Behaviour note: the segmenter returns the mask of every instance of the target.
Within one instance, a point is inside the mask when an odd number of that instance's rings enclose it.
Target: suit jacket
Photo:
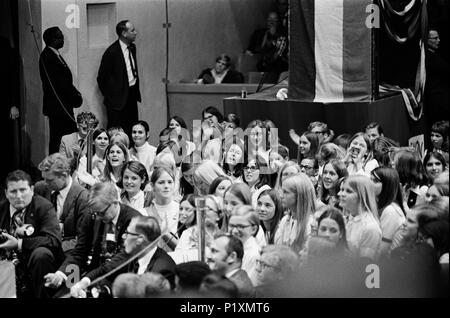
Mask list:
[[[129,90],[129,84],[125,61],[119,41],[121,40],[117,40],[111,45],[107,49],[103,55],[98,73],[97,80],[100,90],[104,97],[104,105],[108,108],[116,110],[123,110],[127,101]],[[141,103],[141,97],[139,87],[139,75],[136,82],[137,92],[137,101]],[[136,49],[135,45],[131,44],[133,57],[136,65],[136,69],[137,71]]]
[[[67,112],[73,116],[73,109],[82,105],[82,99],[81,95],[72,83],[72,75],[70,70],[66,64],[61,61],[54,51],[48,47],[45,47],[40,56],[39,65],[40,75],[42,83],[43,93],[43,114],[47,116],[60,117],[67,117],[62,105],[61,105],[53,91],[48,78],[50,78],[54,88],[61,100]]]
[[[32,235],[28,237],[24,237],[22,243],[22,254],[26,260],[31,254],[33,250],[39,247],[46,247],[52,252],[57,261],[62,261],[61,237],[55,211],[52,204],[44,198],[38,195],[34,195],[30,203],[25,209],[24,224],[30,224],[34,227],[34,231]],[[9,231],[11,219],[10,212],[10,204],[7,200],[0,203],[0,228]]]
[[[172,258],[161,248],[157,247],[157,248],[149,263],[145,272],[156,272],[162,274],[170,283],[173,288],[174,286],[175,267],[176,265]],[[93,270],[86,275],[91,281],[107,273],[116,268],[121,264],[128,260],[131,256],[123,250],[114,256],[110,261]],[[136,259],[126,266],[108,277],[105,284],[112,284],[118,275],[124,273],[137,273],[137,264],[138,260]]]
[[[230,277],[229,278],[236,286],[238,290],[241,297],[252,297],[254,294],[254,287],[246,271],[241,269],[240,269]]]
[[[76,156],[81,152],[86,154],[86,142],[84,141],[82,145],[82,149],[81,149],[79,144],[78,143],[78,132],[75,132],[70,134],[62,136],[60,145],[59,149],[59,153],[60,153],[70,159],[74,158]]]
[[[76,237],[80,236],[82,230],[83,218],[89,214],[88,197],[88,191],[73,181],[71,186],[64,202],[60,218],[58,222],[63,224],[62,241],[63,239],[62,245],[64,252],[65,252],[74,248],[76,243]],[[34,187],[34,192],[44,197],[49,200],[51,200],[51,191],[44,181],[38,181]]]
[[[79,266],[81,273],[86,270],[91,270],[98,267],[100,264],[101,244],[103,240],[103,236],[105,224],[101,219],[90,213],[87,213],[83,219],[76,245],[66,258],[61,266],[59,270],[65,273],[69,273],[65,270],[70,263]],[[133,217],[141,215],[139,212],[132,208],[120,203],[120,209],[115,231],[115,236],[118,248],[123,245],[123,241],[122,237]],[[90,255],[92,258],[88,266],[87,262]]]

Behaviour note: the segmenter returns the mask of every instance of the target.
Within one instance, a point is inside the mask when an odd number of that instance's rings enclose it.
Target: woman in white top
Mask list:
[[[345,179],[341,185],[340,190],[338,194],[341,206],[349,218],[346,227],[346,233],[349,250],[357,257],[365,257],[371,259],[376,259],[378,251],[380,247],[382,237],[382,233],[378,217],[378,209],[376,203],[374,187],[370,179],[363,175],[353,175]]]
[[[282,199],[288,210],[281,220],[275,233],[274,244],[281,245],[285,245],[290,247],[299,254],[304,247],[308,237],[312,231],[313,219],[313,215],[316,209],[316,197],[313,185],[309,177],[305,173],[300,173],[287,178],[283,183],[282,188]]]
[[[220,218],[220,209],[219,204],[216,198],[212,195],[208,195],[203,197],[205,200],[205,207],[207,208],[205,216],[205,244],[208,248],[213,241],[215,235],[220,231],[218,225]],[[176,250],[181,250],[198,249],[199,238],[198,233],[198,227],[196,218],[195,211],[193,211],[192,221],[187,229],[183,231],[181,235],[177,245]]]
[[[343,162],[346,162],[349,175],[360,174],[370,177],[370,173],[374,168],[378,167],[378,162],[373,157],[372,149],[372,145],[369,138],[366,134],[362,132],[358,132],[350,139],[346,155]]]
[[[124,189],[121,195],[121,199],[122,203],[127,205],[135,209],[145,216],[147,214],[144,208],[150,204],[148,197],[149,192],[146,193],[143,191],[145,187],[149,180],[148,174],[144,165],[138,161],[130,161],[122,168],[122,176],[121,181],[118,186]]]
[[[97,129],[93,132],[93,145],[92,168],[92,172],[90,173],[87,172],[87,158],[84,154],[80,159],[78,167],[75,174],[76,178],[81,185],[85,184],[91,186],[98,181],[104,169],[106,162],[105,158],[106,154],[106,150],[109,144],[109,138],[105,129],[101,128]]]
[[[175,181],[175,177],[172,170],[165,166],[158,166],[153,171],[150,180],[153,191],[154,199],[149,207],[146,207],[147,215],[155,217],[159,222],[163,237],[169,238],[176,237],[179,214],[179,203],[174,201]],[[165,244],[160,244],[161,247],[168,251],[173,250],[174,246],[169,246]],[[169,240],[165,240],[166,243]]]
[[[243,256],[241,268],[246,271],[251,281],[255,285],[257,281],[256,266],[256,262],[259,257],[261,246],[256,241],[255,235],[259,228],[259,217],[257,212],[249,205],[240,206],[231,217],[229,221],[229,230],[232,235],[238,238],[242,241],[244,249],[244,256]]]
[[[224,119],[223,116],[217,108],[211,106],[202,111],[202,117],[203,119],[201,128],[202,134],[201,138],[202,142],[201,146],[202,156],[202,160],[211,160],[218,164],[222,161],[222,141],[223,129],[222,124]]]
[[[371,179],[375,187],[375,194],[377,197],[377,203],[382,233],[382,241],[380,245],[379,254],[381,256],[387,254],[390,250],[395,233],[401,228],[406,220],[406,214],[403,208],[403,200],[402,191],[397,171],[395,169],[387,167],[378,167],[371,172]]]
[[[149,133],[149,126],[147,122],[142,120],[140,120],[132,126],[132,133],[133,147],[130,148],[130,157],[132,160],[136,160],[142,163],[145,167],[149,174],[154,160],[156,156],[156,147],[152,146],[148,143]]]
[[[190,135],[186,124],[183,118],[178,116],[174,116],[170,118],[167,128],[173,129],[170,135],[172,140],[172,134],[175,138],[173,139],[178,143],[180,155],[182,160],[190,155],[196,148],[194,143],[190,139]]]

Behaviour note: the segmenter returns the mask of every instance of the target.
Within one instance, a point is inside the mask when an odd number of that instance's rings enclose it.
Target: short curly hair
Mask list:
[[[59,153],[54,153],[44,158],[38,166],[38,169],[42,172],[51,172],[58,176],[65,176],[70,175],[71,169],[70,160],[65,156]]]

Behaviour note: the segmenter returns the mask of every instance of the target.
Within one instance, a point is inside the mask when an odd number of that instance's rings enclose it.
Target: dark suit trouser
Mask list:
[[[131,137],[131,133],[132,127],[138,120],[138,115],[136,85],[129,88],[129,92],[126,104],[124,108],[120,110],[115,110],[107,107],[108,124],[108,128],[116,126],[122,127],[127,134]]]
[[[52,252],[48,248],[42,247],[37,247],[31,254],[28,260],[27,269],[31,275],[31,283],[34,295],[37,298],[48,298],[52,295],[49,295],[49,291],[44,285],[45,281],[44,276],[49,273],[54,273],[58,269],[58,265],[56,260]]]
[[[49,144],[49,154],[56,153],[54,152],[59,152],[59,148],[61,141],[62,136],[72,133],[77,131],[76,123],[72,120],[67,115],[63,117],[59,117],[49,116],[50,139]],[[71,115],[73,115],[73,111],[72,113]]]

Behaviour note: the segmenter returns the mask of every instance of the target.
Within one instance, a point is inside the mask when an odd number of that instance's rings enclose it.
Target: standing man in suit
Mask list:
[[[0,246],[0,252],[16,252],[19,262],[16,268],[16,275],[22,276],[19,272],[24,274],[23,283],[27,284],[30,279],[31,290],[36,298],[44,298],[49,296],[44,286],[44,276],[50,272],[55,272],[62,260],[61,239],[55,211],[51,203],[38,195],[34,195],[31,177],[23,171],[17,170],[8,174],[6,178],[6,194],[7,200],[0,203],[0,228],[8,232],[2,234],[4,242]]]
[[[217,237],[212,243],[208,260],[211,269],[224,275],[234,283],[235,283],[238,289],[239,293],[242,297],[249,297],[253,295],[254,291],[253,285],[246,271],[241,268],[244,252],[243,243],[237,238],[228,234],[224,234]]]
[[[123,20],[118,23],[116,27],[116,32],[119,39],[109,46],[102,57],[97,79],[99,88],[103,95],[108,117],[108,127],[121,126],[130,137],[132,126],[138,119],[138,113],[137,102],[141,102],[141,96],[139,88],[139,81],[136,56],[136,47],[134,43],[137,33],[133,24],[127,20]]]
[[[59,147],[62,136],[76,131],[77,129],[74,117],[73,108],[77,108],[81,106],[82,102],[82,96],[73,85],[72,80],[72,73],[64,60],[58,50],[64,46],[64,37],[62,31],[57,27],[51,27],[44,31],[43,38],[46,45],[40,56],[39,67],[43,91],[43,114],[48,117],[49,121],[50,134],[49,153],[54,153],[59,151]]]
[[[48,199],[54,206],[61,231],[63,252],[67,253],[75,247],[77,238],[81,233],[81,229],[83,218],[89,213],[88,206],[88,191],[72,180],[70,173],[70,167],[69,160],[58,152],[45,158],[38,166],[44,180],[36,183],[35,188],[36,193]]]
[[[103,183],[96,183],[90,188],[89,197],[89,207],[91,211],[83,219],[80,232],[75,246],[71,253],[69,253],[63,263],[56,272],[46,275],[46,286],[53,288],[59,288],[71,273],[69,265],[77,265],[80,273],[91,270],[110,260],[117,253],[122,249],[123,241],[123,236],[132,218],[141,214],[132,208],[120,203],[119,195],[116,188],[115,184],[107,182]],[[60,294],[68,290],[63,289],[57,292]]]
[[[109,262],[90,272],[79,282],[71,288],[71,293],[73,297],[86,297],[86,289],[93,280],[111,271],[132,257],[146,248],[151,244],[154,243],[148,251],[134,260],[129,264],[116,272],[107,278],[106,286],[110,286],[114,280],[119,274],[128,272],[140,274],[147,272],[156,272],[162,274],[170,283],[173,289],[174,283],[175,263],[169,255],[162,249],[157,246],[154,242],[161,234],[160,226],[157,220],[153,217],[137,216],[132,219],[124,235],[124,250],[119,253]]]

